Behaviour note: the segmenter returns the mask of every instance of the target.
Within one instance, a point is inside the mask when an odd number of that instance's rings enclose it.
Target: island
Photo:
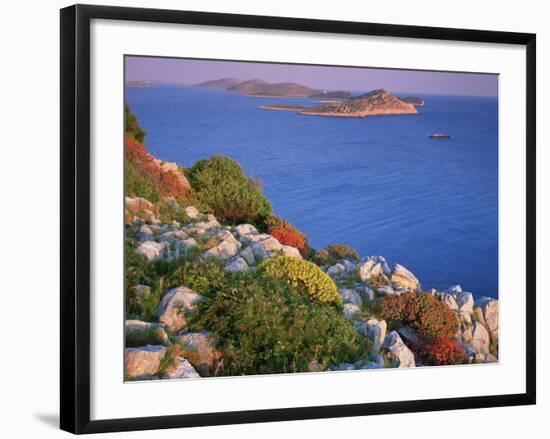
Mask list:
[[[228,77],[215,80],[211,80],[199,83],[194,85],[195,87],[223,89],[229,92],[243,94],[247,96],[258,97],[284,97],[288,98],[297,97],[305,97],[315,99],[324,99],[328,100],[343,99],[352,99],[352,94],[348,91],[329,91],[312,88],[298,83],[290,82],[270,83],[264,80],[259,79],[243,80]]]
[[[304,107],[292,105],[277,104],[273,105],[264,105],[259,108],[273,110],[283,110],[294,111],[302,115],[326,116],[335,117],[364,117],[384,115],[413,114],[417,114],[418,112],[413,104],[405,102],[400,99],[387,90],[383,89],[378,89],[344,102],[332,103],[315,107]]]
[[[348,91],[343,91],[339,90],[341,91],[323,91],[320,93],[313,94],[307,97],[314,99],[350,99],[354,96]]]
[[[126,86],[131,87],[148,87],[152,85],[153,85],[153,81],[149,80],[130,80],[126,82]]]
[[[290,82],[276,83],[269,83],[259,79],[255,79],[240,83],[228,88],[227,91],[240,93],[248,96],[265,97],[308,97],[313,94],[319,94],[321,91],[299,84]]]
[[[425,105],[425,101],[422,99],[418,97],[412,96],[408,96],[410,97],[406,97],[400,98],[403,102],[410,103],[416,106],[423,106]]]
[[[221,78],[223,79],[205,81],[194,85],[195,87],[204,88],[210,88],[221,89],[225,90],[238,84],[244,82],[235,78]]]

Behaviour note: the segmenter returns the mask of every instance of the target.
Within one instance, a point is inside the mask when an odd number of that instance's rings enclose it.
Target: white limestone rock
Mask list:
[[[390,360],[399,368],[416,367],[414,356],[412,352],[404,343],[399,335],[396,331],[391,331],[388,335],[385,340],[383,347]]]
[[[204,300],[203,296],[184,286],[180,286],[169,290],[163,297],[157,309],[157,313],[160,322],[165,324],[173,333],[177,332],[183,329],[187,326],[187,318],[190,312],[196,308],[197,304]]]

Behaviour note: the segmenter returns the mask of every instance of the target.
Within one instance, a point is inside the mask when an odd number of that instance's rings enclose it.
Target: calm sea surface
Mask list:
[[[399,262],[416,274],[424,287],[443,289],[457,283],[475,295],[498,296],[498,102],[496,98],[441,96],[422,96],[426,102],[417,115],[387,116],[359,119],[301,116],[292,112],[262,110],[258,106],[270,103],[294,103],[298,105],[313,105],[309,99],[256,98],[207,89],[162,86],[145,88],[128,88],[126,98],[147,133],[146,146],[156,157],[190,167],[196,160],[218,154],[230,156],[239,162],[247,174],[260,178],[277,215],[287,219],[306,233],[315,249],[336,242],[352,245],[362,255],[383,255],[391,263]],[[436,131],[452,135],[449,140],[434,140],[427,137]]]

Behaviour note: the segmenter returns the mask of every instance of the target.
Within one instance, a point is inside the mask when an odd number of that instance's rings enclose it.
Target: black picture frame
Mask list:
[[[102,6],[74,5],[61,10],[60,30],[61,138],[61,278],[60,427],[75,434],[279,421],[462,409],[536,404],[536,129],[536,34],[352,22],[214,13]],[[512,44],[526,46],[526,160],[527,166],[526,295],[526,392],[518,394],[309,407],[116,419],[90,420],[90,180],[90,23],[92,19],[123,20],[310,32],[316,32],[472,42]]]

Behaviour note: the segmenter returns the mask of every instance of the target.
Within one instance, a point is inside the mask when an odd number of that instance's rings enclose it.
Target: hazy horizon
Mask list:
[[[283,64],[241,61],[226,61],[136,56],[125,56],[125,81],[153,81],[171,84],[194,85],[202,82],[232,77],[241,80],[261,79],[270,82],[294,82],[317,89],[332,90],[365,91],[383,88],[396,93],[412,93],[498,97],[498,75],[489,73],[466,73],[391,69],[368,67],[348,67],[293,64]]]

